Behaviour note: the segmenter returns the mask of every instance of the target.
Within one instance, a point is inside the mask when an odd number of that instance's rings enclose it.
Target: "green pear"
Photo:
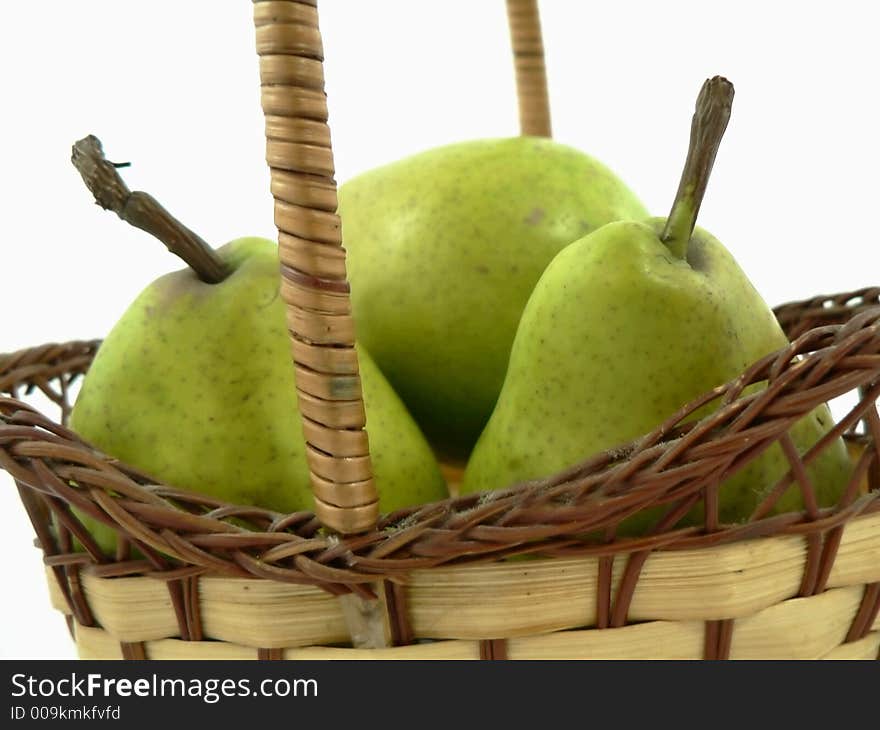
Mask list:
[[[494,407],[503,381],[513,338],[525,303],[547,264],[563,247],[610,220],[646,218],[646,210],[629,189],[605,166],[573,148],[542,138],[524,137],[469,141],[433,149],[365,173],[343,184],[338,197],[358,334],[434,446],[446,460],[464,462]]]
[[[166,275],[149,285],[131,305],[103,342],[83,383],[69,420],[73,430],[100,450],[122,460],[175,487],[205,493],[229,502],[255,505],[285,513],[313,508],[283,301],[280,296],[277,245],[267,239],[243,238],[231,242],[216,251],[232,272],[220,283],[207,284],[189,268]],[[403,404],[362,346],[358,354],[374,473],[382,512],[447,497],[447,489],[429,446]],[[87,519],[103,550],[112,550],[116,533]]]
[[[694,120],[695,132],[679,195],[670,218],[643,222],[612,222],[563,249],[552,261],[535,288],[524,311],[512,349],[508,372],[495,410],[470,459],[460,490],[464,493],[507,487],[519,481],[551,475],[598,452],[625,444],[654,429],[685,404],[735,377],[757,360],[789,344],[774,315],[728,251],[710,234],[693,226],[719,140],[726,124],[733,92],[729,82],[716,78],[705,85]],[[719,517],[724,522],[744,521],[790,466],[776,443],[753,462],[723,483],[719,495]],[[848,480],[852,466],[842,439],[835,442],[808,469],[821,506],[834,504]],[[794,425],[789,434],[802,454],[834,425],[829,409],[823,404]],[[623,522],[622,534],[645,532],[660,512],[648,511]],[[774,508],[776,512],[803,508],[799,486],[791,486]],[[689,519],[699,520],[698,510]]]

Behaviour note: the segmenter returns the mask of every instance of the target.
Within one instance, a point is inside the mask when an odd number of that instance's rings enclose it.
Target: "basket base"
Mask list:
[[[477,640],[441,640],[396,647],[368,649],[328,646],[313,646],[267,649],[221,640],[186,641],[173,637],[133,642],[122,641],[105,629],[80,625],[64,609],[63,603],[52,601],[66,616],[80,659],[224,660],[261,659],[306,660],[388,659],[475,660],[498,657],[486,652],[486,644],[503,643],[504,659],[695,660],[705,658],[709,624],[728,623],[731,628],[728,657],[734,659],[877,659],[880,654],[880,614],[875,618],[868,633],[857,641],[845,642],[847,633],[863,602],[865,586],[848,586],[828,590],[816,596],[789,599],[735,622],[669,621],[650,621],[616,628],[569,630],[490,642]],[[51,570],[47,574],[51,596],[57,598],[60,591]]]
[[[685,629],[674,644],[657,645],[650,642],[659,637],[668,643],[674,632],[662,622],[614,629],[565,632],[565,636],[551,635],[533,638],[531,642],[515,641],[520,645],[509,659],[658,659],[701,659],[703,636],[699,630],[691,637]],[[479,641],[451,640],[382,649],[359,649],[328,647],[307,647],[281,650],[276,658],[286,660],[481,660]],[[154,660],[256,660],[264,658],[260,649],[219,641],[188,642],[175,639],[142,642],[143,658]],[[759,654],[734,657],[741,659],[799,659],[866,660],[877,659],[880,652],[880,626],[858,641],[839,645],[816,657],[802,651],[794,651],[792,656],[769,647]],[[77,652],[80,659],[119,660],[126,658],[122,645],[104,629],[74,625]],[[612,657],[599,650],[602,642],[600,634],[630,633],[629,640],[624,643],[614,641],[614,653]],[[584,655],[572,656],[572,648],[586,650]],[[693,651],[676,651],[689,645]],[[624,646],[629,646],[629,652],[624,654]],[[657,655],[658,650],[669,653]],[[588,651],[591,644],[596,651]]]
[[[691,659],[712,658],[755,659],[878,658],[880,636],[880,512],[851,519],[838,539],[835,563],[820,594],[800,597],[810,544],[795,534],[744,541],[700,550],[655,552],[644,564],[624,624],[618,628],[596,628],[598,558],[585,556],[508,563],[463,565],[413,572],[404,592],[414,645],[353,650],[339,600],[318,588],[259,580],[206,575],[191,580],[189,608],[197,618],[181,624],[164,581],[148,576],[101,578],[91,568],[70,566],[68,589],[76,588],[80,610],[73,614],[53,568],[46,568],[51,604],[67,617],[81,658],[216,659]],[[610,596],[615,596],[628,561],[622,556],[613,560]]]

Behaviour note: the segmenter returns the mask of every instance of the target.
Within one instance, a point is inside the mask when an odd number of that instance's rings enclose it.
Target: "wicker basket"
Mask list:
[[[157,483],[126,464],[97,453],[64,426],[71,384],[87,371],[98,341],[41,346],[0,358],[0,424],[0,465],[12,475],[42,547],[52,604],[65,615],[82,658],[396,658],[877,658],[880,647],[880,420],[875,403],[880,389],[880,287],[786,305],[775,311],[793,343],[691,404],[627,448],[604,453],[552,477],[494,492],[415,507],[378,518],[362,416],[341,421],[321,408],[321,397],[337,378],[357,373],[326,111],[315,0],[254,3],[272,187],[295,362],[320,374],[310,384],[308,444],[312,446],[316,512],[281,515],[251,506],[233,506]],[[524,133],[549,135],[541,42],[534,1],[509,0]],[[766,503],[744,524],[722,525],[717,518],[718,484],[777,441],[792,467]],[[834,437],[845,436],[855,464],[851,484],[834,508],[818,509],[805,465]],[[821,403],[849,393],[854,404],[825,440],[800,458],[787,435],[791,425]],[[662,504],[668,515],[650,535],[636,539],[615,538],[615,527],[625,516]],[[112,526],[124,536],[116,556],[104,556],[75,517],[71,506]],[[796,481],[804,492],[805,511],[766,517],[781,491]],[[51,420],[18,398],[41,390],[61,408],[60,421]],[[706,508],[704,526],[667,529],[700,500]],[[712,400],[720,404],[711,416],[690,422],[688,416]],[[745,387],[766,380],[767,388],[746,397]],[[584,533],[605,535],[604,541],[584,541]],[[505,559],[530,553],[532,560]],[[75,537],[86,551],[73,551]]]

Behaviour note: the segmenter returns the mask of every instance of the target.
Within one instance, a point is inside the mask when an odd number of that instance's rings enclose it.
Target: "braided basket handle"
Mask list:
[[[537,0],[506,0],[508,19],[514,60],[521,135],[551,137],[552,133],[544,51],[538,4]]]
[[[378,497],[373,478],[360,381],[340,221],[336,213],[337,195],[324,83],[322,42],[318,23],[317,0],[254,0],[254,19],[261,80],[261,102],[265,117],[266,155],[270,169],[281,266],[281,294],[286,304],[299,403],[317,517],[324,526],[347,535],[373,529],[379,516]],[[507,0],[516,64],[523,134],[549,134],[549,115],[546,110],[546,86],[536,0]]]

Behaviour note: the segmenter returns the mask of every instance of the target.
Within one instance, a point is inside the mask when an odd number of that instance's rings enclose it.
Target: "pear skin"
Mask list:
[[[469,461],[461,487],[461,494],[505,487],[523,480],[550,475],[603,450],[617,447],[649,432],[685,404],[735,377],[761,357],[787,346],[788,341],[773,314],[727,250],[713,236],[698,228],[692,233],[685,260],[672,255],[660,237],[664,221],[611,223],[565,248],[546,269],[527,303],[512,349],[508,372],[496,407]],[[789,466],[779,446],[775,444],[752,463],[722,484],[719,495],[721,521],[744,521]],[[821,507],[835,503],[852,473],[844,441],[837,439],[808,470]],[[799,452],[803,453],[834,425],[828,407],[822,404],[789,431]],[[639,534],[650,526],[659,513],[654,510],[623,521],[621,534]],[[802,509],[800,488],[795,483],[777,504],[775,512]]]
[[[548,139],[523,137],[468,141],[433,149],[362,174],[343,184],[338,195],[358,335],[437,450],[447,459],[463,463],[490,415],[502,385],[513,338],[525,303],[548,262],[565,246],[611,220],[647,218],[647,212],[631,191],[605,166],[581,152]]]
[[[236,239],[217,251],[234,271],[220,284],[205,284],[189,268],[169,274],[153,282],[131,305],[104,340],[86,376],[70,417],[71,428],[95,447],[175,487],[205,493],[232,503],[255,505],[285,513],[313,509],[283,301],[280,296],[277,251],[274,242],[257,238]],[[383,512],[448,497],[444,480],[429,446],[403,404],[362,346],[358,352],[374,474]],[[114,549],[115,531],[87,520],[104,551]]]

